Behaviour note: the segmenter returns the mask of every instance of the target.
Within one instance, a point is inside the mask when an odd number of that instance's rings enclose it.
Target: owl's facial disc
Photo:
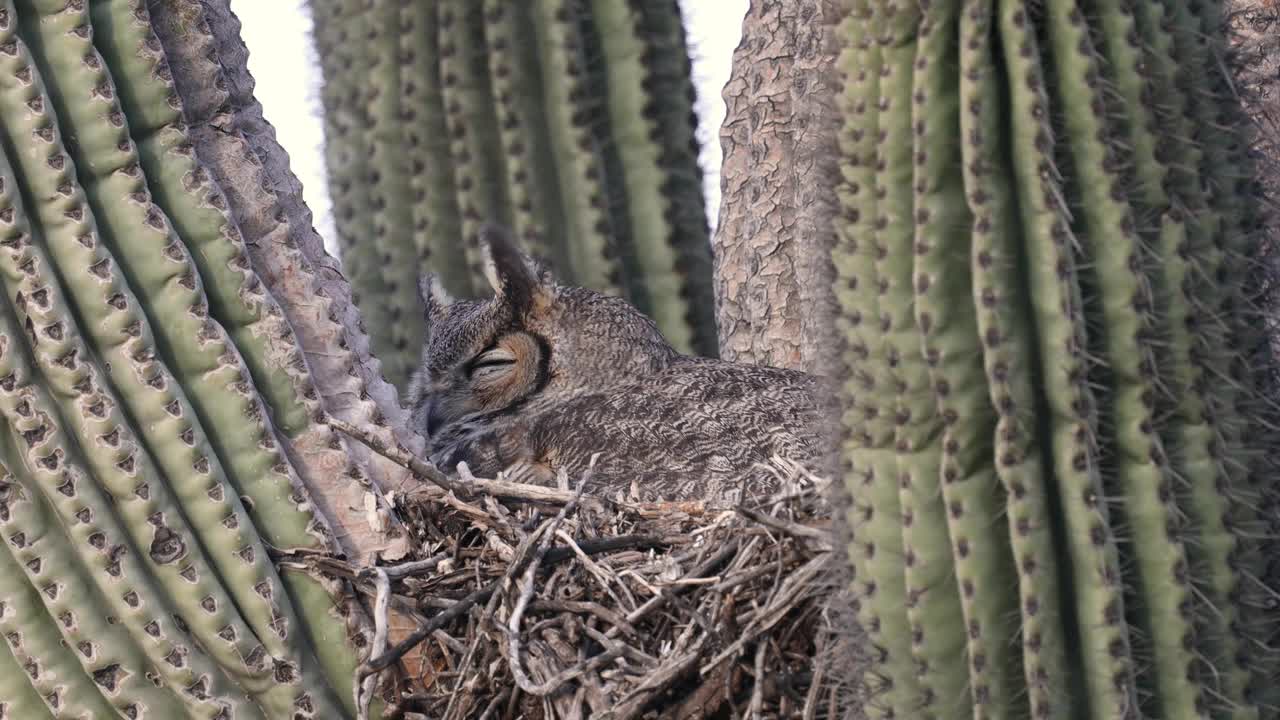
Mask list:
[[[510,330],[499,334],[490,342],[428,381],[419,401],[421,418],[430,437],[452,424],[475,414],[500,412],[512,407],[541,389],[546,383],[549,360],[549,352],[544,341],[529,333],[518,330]]]
[[[464,365],[463,369],[479,410],[489,411],[500,410],[528,396],[538,388],[544,368],[544,350],[535,337],[526,332],[517,331],[505,334],[488,348],[477,355]]]

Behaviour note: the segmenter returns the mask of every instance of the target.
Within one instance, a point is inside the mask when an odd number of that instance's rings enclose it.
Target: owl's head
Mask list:
[[[477,414],[512,413],[532,399],[575,390],[594,390],[667,367],[679,355],[660,334],[655,324],[625,300],[583,288],[560,285],[546,268],[525,255],[504,230],[489,224],[481,231],[481,244],[486,250],[485,274],[495,294],[486,300],[450,300],[432,274],[425,275],[419,282],[426,332],[421,364],[406,393],[416,429],[428,438],[460,419]]]

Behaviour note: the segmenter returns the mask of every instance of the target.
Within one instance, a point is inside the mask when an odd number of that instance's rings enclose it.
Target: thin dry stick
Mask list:
[[[326,424],[366,445],[375,452],[411,471],[422,479],[432,482],[444,490],[461,495],[468,494],[462,487],[447,477],[434,465],[424,461],[400,447],[390,447],[379,438],[364,430],[328,414],[325,418]]]
[[[416,476],[460,497],[468,497],[481,493],[501,497],[558,505],[570,502],[576,493],[536,485],[475,478],[470,478],[465,485],[452,480],[433,464],[422,459],[399,447],[390,447],[369,432],[331,416],[326,416],[326,423],[368,446],[371,450],[410,471]]]
[[[364,677],[381,671],[393,664],[434,632],[468,611],[478,603],[485,601],[494,593],[498,586],[496,581],[484,587],[474,591],[457,602],[449,608],[434,616],[426,623],[388,651],[370,659],[360,671],[360,676]]]
[[[757,720],[763,716],[765,662],[768,644],[766,640],[762,640],[757,647],[754,663],[754,683],[748,717]]]
[[[525,673],[520,658],[520,626],[523,615],[533,595],[535,577],[540,565],[554,541],[556,531],[567,515],[577,507],[578,500],[587,483],[585,477],[572,500],[561,508],[555,517],[544,527],[548,528],[542,533],[535,556],[525,570],[522,580],[522,589],[513,609],[507,626],[509,663],[516,682],[523,691],[535,695],[544,696],[557,689],[564,682],[582,672],[560,679],[565,673],[559,674],[546,683],[535,685]],[[560,680],[552,685],[551,681]]]
[[[807,694],[803,711],[803,720],[815,720],[818,710],[818,706],[822,702],[821,691],[825,684],[828,661],[827,650],[828,634],[825,629],[818,632],[815,638],[814,663],[813,674],[809,690]]]
[[[387,618],[390,601],[390,579],[385,570],[378,568],[376,572],[376,593],[374,613],[375,629],[371,652],[371,657],[384,652],[387,644],[388,624]],[[378,681],[378,674],[370,674],[366,677],[360,677],[357,670],[358,683],[355,683],[356,701],[359,720],[368,720],[369,707]]]

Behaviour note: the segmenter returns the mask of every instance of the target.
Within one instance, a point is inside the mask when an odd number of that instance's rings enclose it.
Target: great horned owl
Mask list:
[[[481,301],[451,301],[428,274],[420,283],[426,328],[422,362],[406,393],[416,429],[428,440],[432,462],[449,471],[463,460],[481,477],[518,466],[536,482],[550,483],[562,468],[573,478],[581,477],[593,454],[601,453],[591,478],[595,490],[640,490],[641,498],[675,500],[755,494],[773,489],[776,476],[763,465],[776,455],[812,465],[820,450],[815,377],[799,372],[682,355],[670,346],[653,322],[625,300],[582,288],[559,285],[546,269],[522,253],[503,230],[487,225],[481,236],[488,253],[486,272],[495,296]]]

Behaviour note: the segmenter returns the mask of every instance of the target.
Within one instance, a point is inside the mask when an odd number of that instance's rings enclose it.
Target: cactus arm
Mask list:
[[[1092,264],[1091,282],[1096,286],[1103,328],[1100,339],[1110,382],[1111,407],[1101,408],[1113,429],[1113,436],[1102,440],[1115,450],[1115,471],[1123,501],[1120,519],[1131,536],[1140,601],[1135,608],[1144,619],[1138,625],[1151,644],[1153,681],[1157,689],[1159,716],[1172,719],[1198,716],[1197,702],[1204,702],[1192,652],[1194,633],[1194,601],[1185,551],[1176,524],[1172,471],[1155,426],[1155,413],[1167,403],[1155,383],[1156,359],[1147,340],[1156,330],[1153,292],[1144,272],[1148,264],[1127,205],[1122,177],[1108,168],[1119,158],[1104,140],[1110,131],[1094,108],[1105,106],[1093,79],[1100,70],[1080,10],[1070,0],[1050,4],[1048,24],[1057,83],[1063,96],[1079,99],[1064,104],[1065,144],[1069,148],[1078,192],[1082,200],[1082,229],[1078,237]],[[1140,168],[1143,158],[1133,158]]]
[[[93,578],[102,595],[101,604],[90,608],[95,613],[106,607],[140,641],[152,634],[155,622],[166,613],[182,619],[195,637],[200,639],[199,645],[161,639],[146,646],[150,663],[159,669],[166,684],[183,689],[188,711],[197,717],[214,717],[227,698],[243,698],[232,702],[239,712],[250,713],[255,706],[226,673],[235,673],[246,686],[264,687],[253,674],[251,650],[241,650],[248,632],[229,621],[226,605],[215,605],[211,613],[199,603],[210,595],[190,586],[188,578],[203,579],[190,564],[179,569],[173,554],[191,549],[191,538],[178,536],[167,529],[173,519],[161,513],[144,514],[148,504],[141,496],[112,503],[99,488],[57,423],[58,408],[19,357],[23,350],[12,341],[0,366],[0,376],[13,377],[13,390],[0,393],[0,412],[23,439],[23,461],[35,484],[56,512],[63,527],[82,524],[80,514],[88,507],[97,519],[103,552],[90,539],[77,537],[81,559],[94,567]],[[10,338],[21,337],[13,320],[7,317],[0,325],[0,333]],[[95,398],[82,398],[82,404],[97,409]],[[218,636],[220,630],[234,638],[231,642]],[[57,592],[74,592],[73,588],[57,586]],[[148,519],[156,519],[158,527],[150,528]],[[260,679],[270,683],[269,673]]]
[[[355,155],[360,135],[353,123],[353,113],[360,107],[349,104],[354,92],[352,82],[356,73],[348,44],[353,41],[345,24],[344,0],[314,0],[309,3],[317,52],[321,62],[322,72],[321,96],[325,122],[324,135],[324,152],[328,191],[331,197],[336,239],[344,273],[350,278],[362,277],[361,254],[356,246],[361,236],[355,233],[354,222],[361,206],[357,188],[362,187],[363,179],[354,172]]]
[[[222,546],[212,557],[240,607],[247,612],[254,632],[272,656],[302,658],[302,673],[310,674],[308,655],[286,628],[298,626],[296,615],[273,567],[254,561],[267,553],[228,479],[182,389],[162,364],[138,360],[158,354],[146,322],[134,316],[127,321],[139,323],[134,339],[101,331],[92,334],[102,342],[113,378],[135,420],[153,431],[142,437],[168,478],[201,478],[195,482],[173,482],[186,514],[206,543]],[[111,202],[113,196],[145,197],[147,189],[138,172],[94,176],[87,189],[102,235],[123,252],[126,268],[160,268],[158,275],[134,272],[147,304],[172,313],[160,326],[169,332],[167,347],[186,348],[181,336],[218,339],[219,329],[196,309],[204,305],[195,272],[181,250],[181,240],[167,231],[158,208]],[[54,101],[69,111],[66,121],[81,137],[74,164],[101,173],[106,168],[136,166],[137,158],[119,149],[127,147],[128,127],[119,127],[114,135],[93,122],[101,116],[89,102],[79,106]],[[218,347],[204,347],[202,353],[179,353],[178,366],[213,405],[229,396],[225,389],[243,381],[242,368],[222,360],[223,353],[234,352],[224,337]],[[86,49],[68,52],[57,44],[74,41],[75,34],[60,31],[62,22],[84,21],[68,12],[41,24],[46,62],[63,81],[61,96],[113,86],[100,70],[79,78],[74,69],[92,66],[76,62],[76,68],[55,66],[59,57],[85,57]],[[110,326],[119,307],[142,307],[127,289],[102,291],[91,283],[74,295],[82,316],[99,320],[98,329]],[[272,525],[289,518],[298,519],[298,532],[303,532],[311,517],[295,510],[287,477],[277,475],[276,491],[285,497],[271,498],[259,480],[250,496],[287,509],[270,513]],[[49,245],[62,263],[83,268],[110,261],[106,252],[94,253],[67,238]],[[270,432],[259,422],[257,436],[240,448],[259,460],[239,482],[242,487],[280,461],[278,452],[262,452],[261,444]],[[64,306],[55,282],[45,279],[51,298],[48,313],[35,304],[27,306],[39,325],[72,328],[75,321],[57,310]],[[142,467],[139,473],[151,475],[153,501],[180,520],[183,514],[154,468]],[[183,271],[178,282],[172,282],[174,271],[154,261],[157,247]],[[89,358],[89,351],[70,332],[65,351]],[[247,388],[231,397],[261,414]],[[217,591],[208,596],[225,608],[235,608],[228,597]],[[39,249],[31,249],[38,268],[51,267]],[[19,292],[31,293],[30,275],[20,275]],[[202,583],[217,579],[206,566],[199,570]],[[232,427],[249,426],[242,417],[225,419]],[[176,526],[173,531],[185,536],[188,532]],[[143,454],[139,466],[151,465]],[[98,135],[102,142],[87,142]]]
[[[423,326],[416,284],[420,271],[417,252],[412,241],[412,216],[409,174],[403,143],[403,108],[400,51],[400,0],[374,0],[373,9],[374,22],[366,36],[370,55],[370,161],[375,169],[369,177],[374,213],[371,230],[383,283],[385,312],[380,318],[390,329],[390,346],[382,354],[384,375],[395,385],[404,387],[416,366],[416,358],[423,341]]]
[[[680,295],[686,309],[685,321],[692,329],[692,351],[705,356],[718,356],[714,286],[707,280],[712,274],[712,257],[697,139],[696,91],[692,81],[690,53],[687,43],[679,0],[666,0],[632,4],[640,14],[640,36],[645,42],[645,51],[641,58],[647,73],[645,85],[647,100],[645,111],[655,118],[651,139],[661,143],[659,165],[665,175],[661,188],[668,202],[667,222],[673,230],[667,241],[676,252],[676,273],[681,284]]]
[[[56,423],[57,405],[39,385],[31,385],[31,371],[13,347],[9,361],[22,380],[12,395],[13,402],[33,404],[40,411],[33,417],[9,417],[26,440],[29,466],[52,458],[53,468],[63,465],[81,482],[71,482],[44,465],[31,470],[47,486],[59,488],[59,493],[46,492],[51,500],[82,497],[89,506],[106,507],[113,501],[136,548],[149,548],[147,565],[161,583],[156,592],[169,592],[175,608],[188,620],[191,630],[214,658],[242,681],[247,689],[264,694],[275,686],[267,667],[243,660],[257,652],[259,642],[236,611],[236,606],[218,582],[170,490],[121,413],[119,401],[93,366],[93,356],[79,341],[79,330],[66,312],[56,280],[43,271],[50,264],[34,242],[6,247],[0,258],[7,294],[19,309],[36,348],[33,354],[77,437],[95,439],[80,444],[94,472],[86,471],[77,453]],[[45,238],[69,230],[77,235],[94,232],[90,222],[56,229]],[[154,377],[155,368],[138,365],[129,371]],[[64,519],[77,508],[56,502]],[[108,487],[111,499],[92,481],[90,477]],[[0,172],[11,184],[15,178],[4,168]],[[25,229],[17,232],[32,237]]]
[[[623,206],[628,217],[629,237],[647,311],[672,345],[682,352],[691,352],[694,340],[694,329],[689,323],[683,284],[677,272],[678,255],[671,242],[676,229],[669,221],[674,211],[670,198],[663,192],[667,177],[661,165],[659,118],[651,97],[652,81],[647,61],[652,55],[641,32],[642,15],[635,5],[624,0],[592,0],[590,13],[601,54],[599,61],[604,74],[603,85],[612,149],[618,156],[619,191],[625,200]]]
[[[81,435],[115,437],[120,451],[99,447],[89,457],[102,459],[96,470],[112,478],[122,461],[132,464],[134,480],[122,475],[111,488],[143,518],[163,517],[169,531],[189,546],[188,567],[165,566],[194,628],[207,632],[209,648],[236,652],[221,659],[229,667],[241,666],[260,638],[276,658],[299,658],[304,676],[310,674],[308,655],[295,641],[284,642],[288,628],[298,624],[273,567],[256,561],[267,554],[221,470],[185,397],[156,356],[145,321],[132,309],[140,306],[126,287],[104,286],[97,274],[111,270],[110,256],[100,247],[86,247],[78,238],[94,236],[91,224],[80,235],[54,232],[49,243],[66,268],[78,268],[80,283],[70,280],[83,315],[98,320],[91,325],[134,417],[153,431],[144,438],[171,479],[182,478],[174,487],[186,507],[181,510],[147,453],[133,450],[142,447],[116,409],[118,399],[107,401],[114,408],[101,418],[89,418],[74,407],[81,382],[100,385],[91,372],[63,373],[62,398],[72,406],[68,417],[85,422]],[[50,374],[68,358],[91,358],[64,307],[56,281],[44,276],[51,265],[40,249],[32,246],[11,255],[9,268],[31,267],[31,271],[10,270],[10,291],[18,301],[45,293],[45,301],[24,304],[28,319],[49,336],[37,357]],[[146,189],[136,182],[140,174],[125,172],[95,179],[89,186],[99,208],[110,207],[101,234],[138,240],[163,231],[164,224],[151,221],[158,209],[104,200],[111,192],[136,197]],[[300,670],[290,661],[274,669],[265,666],[243,671],[252,690],[275,697],[280,708],[289,708],[308,690],[314,703],[326,704],[323,685],[311,677],[308,689],[274,679]],[[81,129],[79,154],[89,168],[136,167],[133,159],[112,163],[111,151],[129,145],[98,130],[105,142],[89,142],[95,135],[92,119],[73,114],[72,125]],[[196,524],[202,539],[217,548],[212,557],[237,596],[234,602],[227,596],[199,545],[195,545],[185,518]],[[57,33],[45,39],[54,44],[75,34],[58,31],[61,22],[48,21],[41,26]],[[75,73],[68,68],[57,68],[65,92],[75,91]],[[235,613],[237,602],[256,627],[251,631]],[[171,238],[165,253],[182,255],[175,237]],[[55,224],[60,210],[51,207],[42,216]],[[89,87],[111,88],[104,78],[94,78]],[[183,301],[161,296],[171,310]],[[187,283],[163,283],[159,283],[177,291]],[[199,326],[191,331],[194,338],[206,333]],[[77,20],[66,12],[57,21]],[[63,277],[69,279],[78,271],[66,270]],[[235,380],[225,377],[221,391]],[[176,316],[187,321],[196,313]],[[74,173],[75,162],[63,172]],[[130,218],[128,211],[142,212]]]
[[[447,292],[456,297],[469,297],[476,293],[471,283],[480,280],[471,276],[464,245],[458,241],[462,236],[454,169],[443,161],[450,155],[450,141],[443,110],[439,51],[438,3],[412,2],[401,7],[401,52],[407,60],[406,77],[402,90],[405,96],[405,138],[411,166],[410,184],[415,194],[412,209],[415,243],[423,260],[440,278]]]
[[[188,248],[196,267],[186,269],[198,285],[171,302],[146,307],[166,307],[165,323],[152,323],[169,355],[198,421],[190,429],[194,446],[212,445],[211,473],[228,492],[227,503],[235,512],[239,529],[248,530],[254,541],[236,543],[236,549],[260,558],[267,557],[248,520],[276,547],[323,546],[325,540],[316,532],[314,512],[295,489],[299,482],[274,439],[271,425],[293,440],[312,433],[316,396],[289,321],[250,265],[243,239],[230,213],[229,202],[191,150],[192,136],[182,121],[182,105],[172,101],[164,104],[168,112],[150,121],[168,123],[150,128],[127,127],[137,140],[141,164],[155,200]],[[95,26],[94,39],[112,71],[120,100],[129,118],[138,106],[152,106],[159,98],[177,98],[151,23],[142,6],[113,7],[113,3],[96,2],[91,5]],[[284,621],[293,629],[288,643],[306,645],[303,627],[314,641],[333,687],[341,689],[350,684],[352,658],[347,643],[331,642],[345,633],[343,620],[334,614],[334,602],[325,588],[300,572],[284,576],[285,593],[271,568],[262,566],[265,578],[243,577],[230,585],[253,601],[259,597],[254,589],[267,582]],[[243,575],[247,566],[236,555],[214,556],[224,558],[219,571]],[[134,264],[151,259],[148,246],[129,244]],[[138,288],[144,295],[163,296],[177,287]],[[197,102],[189,110],[203,115],[214,111]],[[233,334],[233,344],[219,328],[219,322]],[[199,289],[209,292],[207,312]],[[202,339],[198,345],[183,340],[193,335]],[[350,694],[343,689],[338,696],[346,703]],[[248,509],[240,501],[241,494],[251,500]],[[145,232],[127,239],[146,239]]]
[[[1048,100],[1026,3],[1015,0],[999,0],[998,27],[1009,72],[1011,128],[1015,151],[1012,158],[1023,228],[1032,305],[1032,320],[1036,329],[1045,403],[1044,418],[1053,448],[1052,466],[1061,500],[1075,602],[1085,680],[1084,706],[1097,717],[1123,718],[1137,706],[1124,609],[1118,551],[1099,474],[1094,400],[1087,384],[1086,346],[1083,336],[1083,307],[1070,248],[1070,232],[1060,200],[1061,190],[1053,176],[1052,131],[1045,116]]]
[[[589,127],[591,113],[585,81],[586,73],[573,10],[567,0],[534,0],[533,18],[542,71],[541,84],[546,97],[545,106],[550,134],[550,143],[555,156],[567,230],[569,273],[579,284],[610,294],[622,295],[623,281],[618,249],[611,234],[601,160]]]
[[[879,38],[884,56],[879,95],[879,130],[876,146],[875,191],[881,199],[877,209],[875,240],[876,271],[879,282],[883,356],[888,364],[887,380],[894,397],[892,413],[895,430],[896,465],[892,477],[899,484],[906,611],[920,692],[916,705],[920,717],[947,718],[968,704],[968,677],[964,663],[965,625],[952,559],[947,514],[940,489],[943,457],[939,441],[944,431],[932,392],[916,324],[913,283],[915,210],[914,203],[913,94],[917,38],[920,15],[916,6],[882,3],[878,9],[882,22]]]
[[[896,712],[915,711],[922,695],[915,671],[909,637],[902,555],[902,519],[893,452],[893,389],[883,369],[884,356],[881,347],[881,316],[874,230],[880,211],[875,189],[876,145],[880,127],[878,104],[881,67],[885,60],[877,37],[876,15],[867,2],[859,2],[840,28],[849,40],[838,64],[847,80],[839,99],[845,124],[840,133],[842,180],[840,194],[843,211],[838,225],[839,241],[832,255],[838,278],[835,291],[844,312],[845,358],[849,371],[842,394],[850,400],[843,421],[847,433],[843,450],[848,495],[854,498],[847,517],[854,536],[848,552],[856,568],[854,585],[861,621],[875,647],[865,683],[870,697],[866,709],[872,717],[894,717]]]
[[[494,221],[509,224],[506,181],[503,162],[492,149],[500,147],[499,132],[493,110],[493,99],[486,65],[482,3],[467,0],[444,0],[441,4],[438,19],[438,35],[442,96],[458,195],[457,202],[461,215],[461,235],[472,277],[481,279],[483,253],[479,243],[479,228],[485,221]]]
[[[954,81],[962,41],[975,33],[960,33],[961,3],[933,3],[925,9],[916,50],[913,101],[915,224],[913,241],[899,246],[914,248],[915,323],[923,335],[923,350],[936,405],[935,418],[945,429],[933,442],[942,449],[940,482],[912,482],[923,503],[937,492],[946,506],[945,519],[932,532],[949,529],[949,537],[935,538],[933,562],[942,563],[949,547],[955,580],[920,578],[926,587],[957,591],[964,621],[954,630],[935,621],[931,635],[942,629],[944,642],[956,642],[949,634],[958,630],[966,639],[970,701],[976,718],[1011,718],[1025,716],[1026,702],[1019,700],[1021,660],[1017,640],[1018,596],[1007,590],[1018,581],[1012,554],[1003,536],[1011,530],[1006,520],[1006,502],[994,464],[995,418],[983,363],[983,347],[974,305],[961,301],[975,298],[974,282],[982,276],[954,271],[954,262],[972,256],[970,229],[975,225],[965,200],[965,178],[962,161],[962,137],[960,111],[960,93],[973,88]],[[955,649],[942,646],[935,661],[947,662],[941,654]],[[965,68],[981,74],[970,56]],[[1030,620],[1039,624],[1039,609]],[[926,517],[924,526],[937,521]]]
[[[1023,669],[1032,718],[1076,718],[1081,691],[1077,657],[1068,657],[1072,652],[1064,626],[1060,561],[1053,533],[1050,498],[1055,489],[1045,473],[1052,449],[1035,427],[1040,405],[1032,380],[1037,370],[1036,350],[1031,340],[1030,293],[1020,269],[1024,264],[1020,247],[1023,237],[1007,151],[1000,140],[1008,135],[1008,119],[1002,111],[1002,83],[1008,79],[999,70],[992,35],[996,0],[967,0],[960,18],[960,113],[964,180],[973,221],[970,265],[976,318],[991,405],[999,415],[994,430],[994,463],[1006,496],[1009,540],[1015,560]],[[960,441],[962,449],[975,441]]]

